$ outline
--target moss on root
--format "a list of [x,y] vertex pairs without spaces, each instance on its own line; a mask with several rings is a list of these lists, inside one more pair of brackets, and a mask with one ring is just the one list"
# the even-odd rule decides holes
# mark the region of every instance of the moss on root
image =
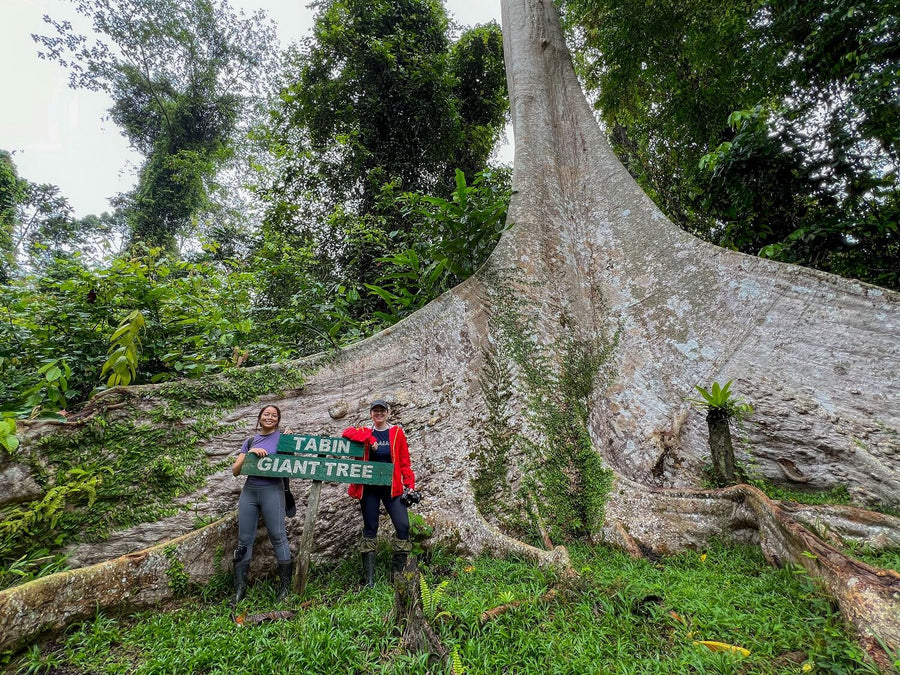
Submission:
[[[55,550],[72,543],[104,540],[112,531],[158,520],[180,512],[176,500],[202,487],[207,477],[229,462],[211,462],[200,448],[205,442],[234,428],[221,422],[224,415],[240,405],[302,386],[307,376],[300,368],[278,365],[244,370],[236,369],[217,376],[178,381],[140,390],[138,397],[124,396],[125,406],[98,406],[98,412],[78,426],[66,425],[32,443],[28,453],[19,453],[16,459],[28,465],[44,493],[36,500],[0,509],[0,572],[20,556],[39,547]],[[146,409],[148,399],[154,407]]]
[[[550,345],[538,343],[529,317],[535,315],[525,300],[515,295],[508,284],[495,284],[490,345],[484,352],[480,384],[486,411],[483,440],[475,454],[476,466],[473,489],[478,509],[513,535],[538,544],[556,544],[595,534],[603,525],[604,509],[613,476],[593,447],[588,429],[590,401],[596,389],[612,378],[611,359],[618,342],[618,335],[577,338],[565,313],[557,317],[563,333]],[[511,420],[515,381],[526,409],[526,424],[514,426]],[[510,455],[524,456],[522,477],[510,476]]]

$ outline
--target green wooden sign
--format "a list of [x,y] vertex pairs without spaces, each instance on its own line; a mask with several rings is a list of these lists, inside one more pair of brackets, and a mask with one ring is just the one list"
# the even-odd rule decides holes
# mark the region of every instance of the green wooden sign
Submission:
[[344,456],[361,458],[364,454],[364,444],[344,438],[326,437],[303,435],[282,434],[277,449],[279,453],[287,453]]
[[349,459],[316,457],[301,457],[284,454],[278,454],[259,457],[252,453],[248,453],[241,470],[241,474],[271,477],[282,477],[374,485],[390,485],[392,481],[393,464],[384,462],[366,462]]

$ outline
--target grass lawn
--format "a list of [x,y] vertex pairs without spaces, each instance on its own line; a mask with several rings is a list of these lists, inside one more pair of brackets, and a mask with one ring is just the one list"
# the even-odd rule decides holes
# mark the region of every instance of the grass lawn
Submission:
[[[794,568],[775,569],[767,566],[756,547],[717,545],[704,552],[691,552],[654,561],[633,559],[610,548],[577,545],[569,549],[580,579],[563,586],[552,573],[518,559],[459,559],[438,551],[422,569],[432,592],[447,580],[440,593],[439,617],[433,622],[445,645],[456,653],[466,674],[527,673],[546,675],[561,673],[879,673],[863,656],[830,600],[818,592],[808,575]],[[359,592],[357,559],[313,570],[304,603],[295,597],[276,607],[271,583],[256,582],[240,611],[251,615],[277,609],[299,608],[293,618],[242,626],[235,623],[227,601],[230,581],[224,576],[168,609],[115,617],[101,614],[72,628],[52,642],[36,645],[8,666],[11,672],[108,673],[390,673],[400,675],[451,672],[447,664],[429,666],[427,656],[402,654],[396,630],[384,622],[392,607],[393,589],[386,581],[387,553],[380,553],[377,588]],[[749,657],[733,651],[712,652],[698,641],[722,642],[749,650]],[[482,625],[483,611],[515,601],[526,601]],[[538,599],[554,586],[558,592],[549,600]]]

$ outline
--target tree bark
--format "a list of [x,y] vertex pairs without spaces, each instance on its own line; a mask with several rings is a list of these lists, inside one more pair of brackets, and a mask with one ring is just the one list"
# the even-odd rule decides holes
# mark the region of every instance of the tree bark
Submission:
[[[476,467],[470,457],[484,442],[488,425],[482,385],[487,354],[502,344],[505,317],[516,310],[531,334],[522,337],[552,366],[565,360],[557,347],[565,341],[617,337],[608,373],[585,400],[592,447],[615,475],[602,522],[589,523],[599,538],[639,552],[665,553],[704,546],[713,536],[760,543],[770,561],[799,563],[824,582],[861,636],[878,636],[893,649],[900,649],[900,589],[896,575],[850,560],[800,525],[789,510],[745,485],[712,492],[699,489],[707,450],[705,424],[687,403],[697,384],[729,380],[755,410],[737,447],[737,460],[773,481],[784,481],[784,465],[814,490],[844,485],[858,502],[897,505],[900,498],[900,359],[898,355],[900,295],[867,284],[719,249],[687,235],[663,216],[613,155],[579,87],[551,0],[502,0],[504,42],[516,148],[510,223],[493,255],[477,274],[402,322],[329,358],[304,360],[311,374],[301,394],[276,398],[288,426],[310,434],[336,435],[348,424],[365,422],[371,399],[384,398],[407,431],[417,482],[425,497],[418,510],[435,528],[435,538],[469,553],[515,551],[542,564],[569,570],[566,549],[541,550],[516,539],[480,514],[471,489]],[[351,548],[359,527],[358,510],[340,486],[323,486],[316,538],[319,556],[338,557]],[[537,446],[547,441],[529,409],[535,404],[521,367],[514,365],[505,425]],[[233,509],[235,491],[221,488],[232,480],[223,470],[193,500]],[[514,487],[532,471],[521,450],[513,448],[505,481]],[[877,529],[882,542],[896,541],[900,523],[888,517],[879,525],[864,528],[866,538]],[[253,423],[258,405],[239,407],[223,421]],[[239,428],[215,442],[236,447],[247,433]],[[852,524],[856,516],[847,512],[838,519]],[[331,418],[328,410],[349,411]]]
[[722,486],[735,484],[735,467],[733,446],[728,418],[710,411],[706,416],[709,433],[709,444],[714,475],[717,485]]

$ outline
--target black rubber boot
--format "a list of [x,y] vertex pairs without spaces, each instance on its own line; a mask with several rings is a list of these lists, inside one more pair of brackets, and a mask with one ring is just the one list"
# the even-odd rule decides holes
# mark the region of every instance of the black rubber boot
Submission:
[[235,592],[234,603],[236,606],[246,596],[247,586],[247,580],[249,568],[249,561],[246,562],[234,563],[234,588]]
[[372,588],[375,586],[374,579],[375,557],[375,552],[362,552],[361,555],[362,565],[365,583],[365,588]]
[[278,582],[278,588],[276,596],[276,601],[282,601],[288,596],[291,590],[294,568],[294,560],[286,562],[278,562],[277,566]]
[[408,551],[394,551],[392,554],[391,570],[390,575],[390,580],[393,584],[396,576],[402,572],[406,566],[408,555]]

